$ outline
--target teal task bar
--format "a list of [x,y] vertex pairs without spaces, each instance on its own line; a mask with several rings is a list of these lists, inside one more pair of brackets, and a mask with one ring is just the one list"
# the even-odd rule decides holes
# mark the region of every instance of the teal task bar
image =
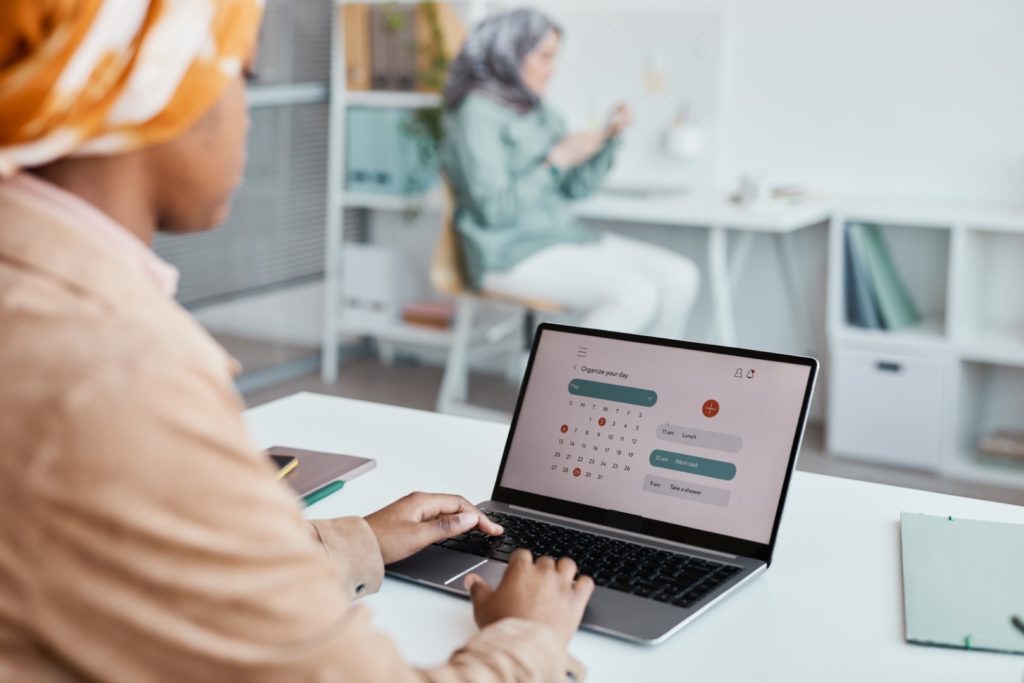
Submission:
[[579,379],[574,379],[569,382],[569,394],[648,407],[655,405],[658,395],[652,390],[636,388],[602,382]]
[[735,464],[717,460],[662,450],[654,450],[650,455],[649,461],[652,466],[728,481],[734,478],[737,470]]

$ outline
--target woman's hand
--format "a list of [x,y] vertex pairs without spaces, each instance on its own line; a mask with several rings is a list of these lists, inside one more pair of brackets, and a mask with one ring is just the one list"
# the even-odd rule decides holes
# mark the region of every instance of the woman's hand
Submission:
[[605,133],[593,131],[588,131],[569,134],[551,148],[546,158],[547,163],[558,169],[564,169],[579,165],[587,161],[600,151],[607,139]]
[[410,556],[436,542],[476,528],[489,535],[500,535],[504,530],[461,496],[417,492],[408,495],[366,517],[366,521],[375,535],[385,564],[392,563]]
[[473,602],[475,620],[481,628],[507,617],[519,617],[545,624],[553,629],[563,646],[567,645],[580,624],[586,605],[594,590],[593,580],[585,575],[574,581],[578,566],[571,558],[563,558],[557,561],[547,556],[534,560],[527,550],[517,550],[511,556],[508,567],[498,587],[493,589],[479,575],[469,574],[463,582]]
[[606,134],[608,138],[616,137],[626,128],[632,125],[634,119],[631,107],[626,103],[620,102],[614,106],[610,114],[606,128]]

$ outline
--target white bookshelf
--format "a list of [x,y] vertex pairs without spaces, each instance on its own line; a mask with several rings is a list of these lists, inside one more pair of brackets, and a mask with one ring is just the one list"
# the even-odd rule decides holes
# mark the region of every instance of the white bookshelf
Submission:
[[844,339],[848,340],[869,343],[882,343],[892,346],[903,347],[910,351],[920,348],[926,348],[937,350],[948,348],[951,343],[944,333],[944,324],[942,320],[936,317],[926,317],[920,322],[908,327],[893,331],[860,328],[848,325],[843,325],[841,334]]
[[1003,330],[987,330],[964,334],[957,344],[960,353],[964,360],[990,363],[1016,367],[1024,367],[1024,347],[1021,342],[1024,338],[1024,328],[1014,326]]
[[[1024,392],[1024,248],[1024,207],[955,206],[930,203],[859,201],[837,208],[830,224],[827,332],[829,343],[828,451],[841,456],[929,470],[959,479],[1024,488],[1024,464],[1005,462],[981,454],[977,444],[981,437],[997,429],[1024,430],[1024,411],[1019,398]],[[897,270],[925,318],[917,325],[891,332],[852,326],[846,319],[844,246],[843,231],[850,222],[880,225]]]
[[442,208],[444,199],[437,187],[427,193],[410,195],[401,195],[366,192],[350,192],[344,191],[338,194],[339,209],[352,208],[386,211],[415,211],[428,209],[435,210]]
[[452,334],[450,330],[441,329],[401,322],[391,323],[356,323],[348,321],[342,318],[338,327],[340,335],[368,336],[387,342],[446,347],[451,343]]
[[354,106],[388,108],[406,108],[411,109],[435,107],[440,105],[441,99],[440,94],[432,92],[400,91],[367,91],[346,91],[345,96],[347,106]]
[[993,460],[980,457],[975,450],[965,449],[953,453],[946,464],[942,471],[944,475],[954,479],[1010,488],[1019,488],[1024,489],[1024,473],[1020,467],[1010,463],[1003,463]]
[[[431,329],[399,321],[366,325],[346,320],[342,288],[343,214],[346,209],[400,212],[437,209],[442,206],[442,195],[436,190],[419,195],[402,195],[349,192],[345,190],[345,139],[346,113],[349,107],[368,107],[418,109],[438,106],[441,101],[439,93],[411,91],[356,91],[347,89],[344,32],[341,25],[343,6],[356,4],[377,5],[383,4],[416,5],[419,0],[371,0],[367,1],[335,0],[335,10],[332,22],[330,101],[328,152],[328,186],[324,276],[325,290],[323,315],[321,375],[324,382],[333,383],[338,379],[338,344],[342,338],[355,335],[370,337],[386,343],[399,343],[429,346],[448,346],[452,335],[447,331]],[[456,0],[445,4],[454,5],[469,25],[485,15],[485,0]]]

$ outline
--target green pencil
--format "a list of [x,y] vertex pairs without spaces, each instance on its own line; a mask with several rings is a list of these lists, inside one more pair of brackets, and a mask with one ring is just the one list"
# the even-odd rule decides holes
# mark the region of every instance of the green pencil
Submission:
[[310,506],[343,488],[346,483],[342,480],[337,480],[326,485],[310,493],[303,497],[304,506]]

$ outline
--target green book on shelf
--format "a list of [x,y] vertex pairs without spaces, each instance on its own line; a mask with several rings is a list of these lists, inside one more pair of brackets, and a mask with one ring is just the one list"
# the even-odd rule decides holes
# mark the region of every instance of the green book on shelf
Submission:
[[859,224],[847,225],[844,231],[844,284],[847,320],[851,324],[862,328],[881,329],[882,325],[876,301],[862,251],[854,247],[853,232],[862,228]]
[[866,267],[879,316],[883,327],[888,330],[900,329],[920,321],[921,315],[913,301],[893,262],[888,248],[877,225],[851,225],[851,245]]
[[1024,654],[1024,535],[1024,525],[936,516],[903,512],[901,516],[901,538],[906,640],[910,642],[926,645]]

